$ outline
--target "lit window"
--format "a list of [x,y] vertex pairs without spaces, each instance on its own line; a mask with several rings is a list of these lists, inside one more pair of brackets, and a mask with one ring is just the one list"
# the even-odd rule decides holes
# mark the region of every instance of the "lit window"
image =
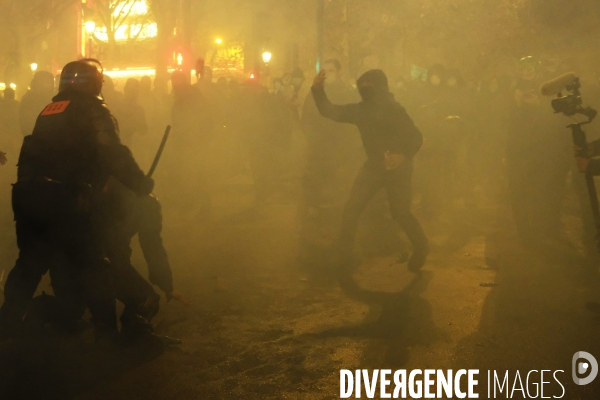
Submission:
[[131,1],[119,2],[115,7],[113,13],[113,17],[148,15],[148,8],[146,0],[137,0]]

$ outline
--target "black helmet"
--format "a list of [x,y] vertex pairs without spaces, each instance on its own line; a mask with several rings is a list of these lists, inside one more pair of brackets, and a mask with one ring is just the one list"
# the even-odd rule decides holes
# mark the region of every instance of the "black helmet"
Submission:
[[103,69],[101,64],[98,60],[92,59],[84,59],[68,63],[63,69],[61,73],[59,88],[59,92],[67,91],[71,90],[87,92],[96,96],[100,95],[103,83]]

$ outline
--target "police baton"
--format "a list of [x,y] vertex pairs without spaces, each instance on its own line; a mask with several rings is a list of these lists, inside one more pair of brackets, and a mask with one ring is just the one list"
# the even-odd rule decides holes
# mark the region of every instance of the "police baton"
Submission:
[[172,126],[168,125],[163,136],[161,143],[158,150],[151,167],[147,175],[147,177],[152,177],[153,174],[159,162],[167,141],[170,133],[171,127]]

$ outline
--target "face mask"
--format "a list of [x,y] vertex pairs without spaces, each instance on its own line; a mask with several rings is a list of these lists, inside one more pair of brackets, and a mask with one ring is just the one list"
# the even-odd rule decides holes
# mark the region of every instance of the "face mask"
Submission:
[[371,86],[359,86],[358,90],[361,97],[364,102],[369,102],[374,100],[377,96],[377,92],[375,88]]

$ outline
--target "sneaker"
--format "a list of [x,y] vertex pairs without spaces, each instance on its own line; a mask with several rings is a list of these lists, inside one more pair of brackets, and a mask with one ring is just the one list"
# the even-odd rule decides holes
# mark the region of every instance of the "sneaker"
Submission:
[[425,264],[428,254],[428,252],[424,251],[415,251],[411,256],[408,261],[408,270],[411,272],[415,273],[421,270]]
[[150,360],[159,356],[165,349],[165,342],[159,337],[155,333],[150,323],[144,318],[137,314],[132,319],[123,323],[120,338],[120,343],[122,347],[131,349],[138,354],[138,358],[142,358],[145,360]]
[[176,338],[172,338],[168,336],[159,336],[165,347],[176,346],[178,346],[182,344],[182,340]]

